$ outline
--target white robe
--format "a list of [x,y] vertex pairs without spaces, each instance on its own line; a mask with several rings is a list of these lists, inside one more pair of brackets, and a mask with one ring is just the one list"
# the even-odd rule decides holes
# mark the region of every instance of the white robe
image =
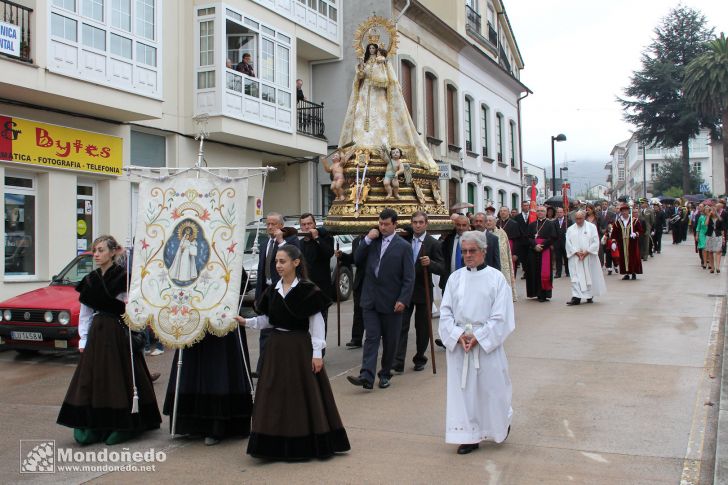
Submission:
[[187,238],[183,238],[180,242],[178,249],[172,264],[169,269],[169,274],[171,278],[182,282],[196,279],[198,275],[196,265],[195,259],[197,255],[197,242],[188,240]]
[[[592,298],[606,293],[606,287],[598,255],[600,243],[596,226],[586,220],[581,227],[575,223],[567,229],[565,248],[568,259],[570,277],[572,284],[572,296],[578,298]],[[590,254],[580,261],[576,253],[585,250]]]
[[[442,341],[447,348],[447,378],[446,443],[471,444],[486,440],[498,442],[505,441],[513,412],[511,407],[512,389],[507,360],[502,344],[515,328],[514,311],[511,288],[501,272],[491,267],[486,267],[478,271],[462,268],[454,272],[448,280],[440,309],[439,334]],[[466,323],[471,323],[478,343],[467,355],[457,341],[464,332]],[[466,364],[467,368],[465,377],[462,370]]]

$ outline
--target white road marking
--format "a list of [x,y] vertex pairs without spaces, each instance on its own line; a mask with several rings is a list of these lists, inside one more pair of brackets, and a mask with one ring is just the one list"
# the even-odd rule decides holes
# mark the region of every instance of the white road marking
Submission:
[[581,454],[588,458],[589,458],[597,462],[607,464],[610,462],[602,456],[603,455],[597,453],[581,452]]
[[570,430],[569,421],[565,419],[563,420],[563,424],[566,430],[568,438],[575,439],[575,435],[571,429]]

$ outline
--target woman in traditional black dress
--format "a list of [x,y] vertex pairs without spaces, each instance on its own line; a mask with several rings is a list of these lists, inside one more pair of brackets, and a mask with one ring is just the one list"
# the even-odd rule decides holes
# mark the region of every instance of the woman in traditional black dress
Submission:
[[[128,328],[122,321],[127,289],[127,271],[113,260],[124,251],[112,236],[101,236],[92,243],[93,256],[97,269],[88,274],[77,286],[81,307],[79,319],[79,332],[81,339],[79,344],[80,358],[56,422],[74,429],[74,437],[79,444],[88,444],[104,441],[109,445],[121,443],[147,430],[160,428],[161,419],[150,375],[141,351],[133,351],[133,375]],[[135,401],[134,388],[135,384],[138,398],[138,412],[133,406]]]
[[[200,342],[184,350],[183,357],[175,433],[203,437],[206,445],[215,445],[222,439],[234,437],[247,437],[250,432],[250,423],[252,407],[252,392],[249,378],[250,374],[248,348],[245,332],[236,330],[220,337],[208,333]],[[179,350],[175,354],[172,365],[163,412],[170,417],[170,428],[174,418],[173,411]],[[241,294],[248,276],[243,269]]]
[[246,452],[254,457],[278,460],[302,460],[312,458],[325,458],[350,449],[348,438],[337,409],[329,381],[323,365],[322,351],[325,346],[323,314],[332,301],[307,279],[300,250],[291,244],[280,247],[276,255],[276,270],[282,277],[275,287],[271,286],[264,292],[258,306],[260,316],[248,319],[237,317],[240,323],[251,328],[275,328],[266,345],[266,354],[257,387],[252,419],[252,428]]

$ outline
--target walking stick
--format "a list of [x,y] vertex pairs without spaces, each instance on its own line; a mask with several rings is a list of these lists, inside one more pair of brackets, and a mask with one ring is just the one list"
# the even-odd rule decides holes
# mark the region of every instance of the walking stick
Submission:
[[[340,348],[341,344],[341,312],[340,289],[340,258],[341,257],[337,256],[336,271],[336,286],[335,290],[336,294],[337,310],[337,343]],[[336,244],[336,251],[338,252],[340,248],[339,241]]]
[[430,294],[429,279],[428,271],[427,267],[423,267],[424,282],[425,292],[426,307],[428,323],[428,327],[430,344],[431,353],[432,367],[433,374],[436,374],[436,366],[434,346],[434,341],[432,323],[432,303]]

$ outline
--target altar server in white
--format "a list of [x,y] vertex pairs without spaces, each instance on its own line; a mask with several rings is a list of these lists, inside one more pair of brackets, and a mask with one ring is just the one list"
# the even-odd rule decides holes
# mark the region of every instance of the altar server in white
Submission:
[[568,260],[572,290],[572,299],[566,303],[570,306],[579,305],[582,299],[586,299],[586,303],[593,303],[593,297],[606,293],[606,288],[598,255],[600,244],[598,232],[595,225],[585,220],[585,212],[580,210],[575,213],[575,223],[567,229],[565,247]]
[[461,250],[465,265],[450,276],[445,289],[440,311],[439,335],[447,350],[447,377],[446,442],[460,445],[457,450],[457,454],[468,454],[479,447],[479,442],[486,440],[501,443],[508,437],[512,415],[512,389],[507,359],[502,345],[515,328],[514,313],[511,288],[501,272],[484,264],[487,245],[485,234],[478,231],[464,232],[461,238]]

